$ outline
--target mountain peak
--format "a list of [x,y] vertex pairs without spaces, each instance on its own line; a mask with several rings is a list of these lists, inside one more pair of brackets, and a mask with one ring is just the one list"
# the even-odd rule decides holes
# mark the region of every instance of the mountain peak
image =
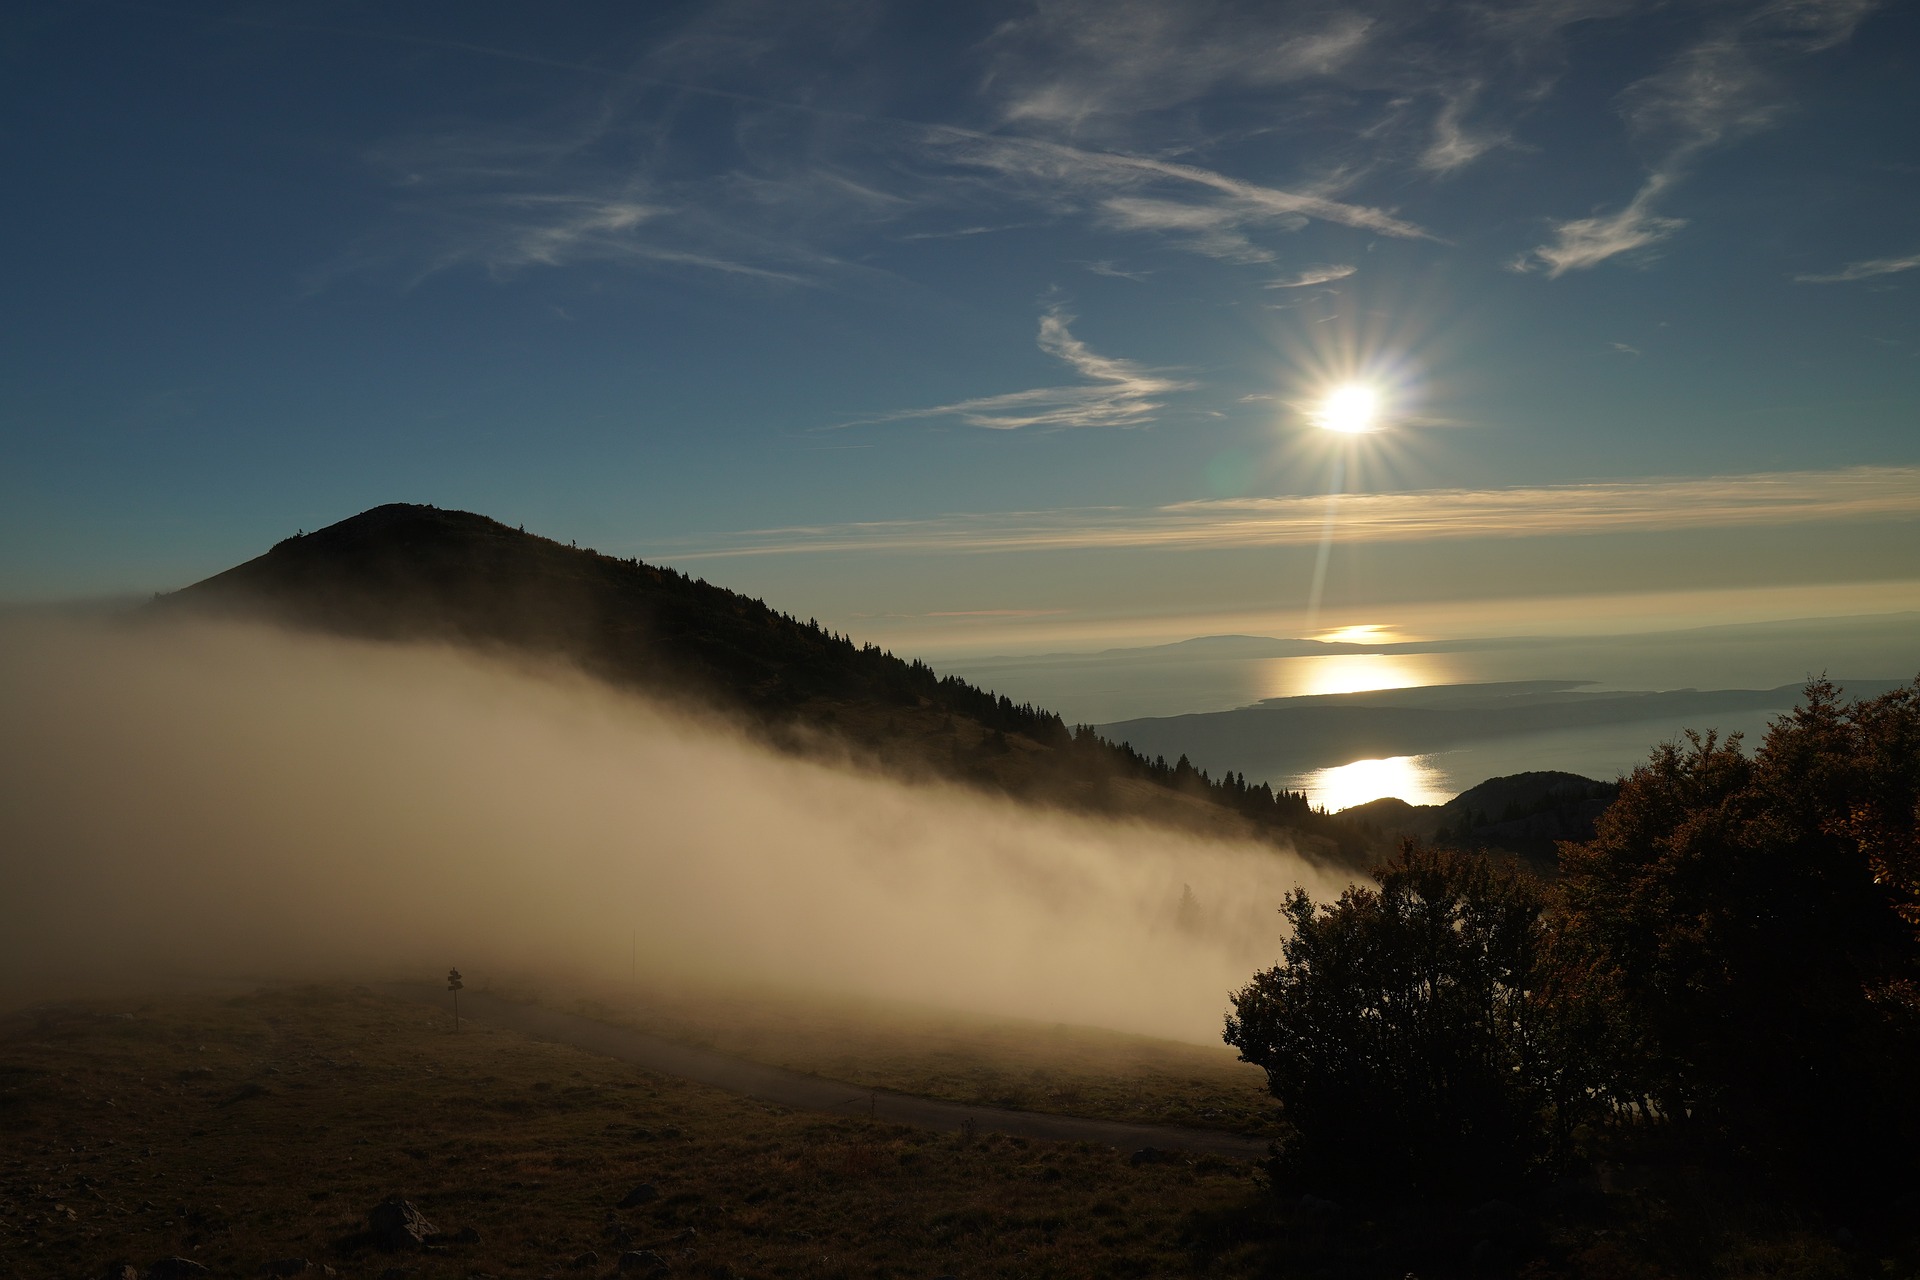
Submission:
[[1331,855],[1341,848],[1338,825],[1312,811],[1304,796],[1141,756],[1040,708],[1024,705],[769,608],[764,603],[667,569],[561,544],[473,513],[398,503],[376,507],[315,532],[287,538],[262,555],[153,602],[154,612],[260,617],[309,630],[380,640],[427,640],[539,655],[569,663],[616,685],[747,717],[775,745],[796,746],[830,734],[890,771],[952,779],[1047,803],[1144,818],[1222,836],[1286,837],[1306,852]]

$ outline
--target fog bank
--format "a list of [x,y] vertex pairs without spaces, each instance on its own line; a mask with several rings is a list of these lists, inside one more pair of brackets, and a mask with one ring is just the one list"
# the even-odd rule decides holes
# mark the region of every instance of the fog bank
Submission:
[[768,752],[721,725],[698,723],[566,672],[530,670],[443,648],[362,644],[234,625],[135,626],[13,617],[0,623],[0,998],[9,1003],[90,983],[132,984],[194,976],[433,976],[446,971],[626,976],[635,934],[643,974],[760,980],[1217,1042],[1227,992],[1277,956],[1278,902],[1292,884],[1337,892],[1337,880],[1292,855],[1029,808],[952,788],[908,785]]

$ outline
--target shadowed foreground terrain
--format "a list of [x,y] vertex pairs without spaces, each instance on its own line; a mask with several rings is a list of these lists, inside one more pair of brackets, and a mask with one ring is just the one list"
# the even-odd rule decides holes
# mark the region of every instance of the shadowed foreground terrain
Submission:
[[[480,1276],[592,1276],[660,1274],[715,1277],[910,1276],[1855,1276],[1912,1274],[1911,1257],[1883,1256],[1777,1211],[1753,1212],[1728,1187],[1616,1151],[1595,1179],[1554,1188],[1523,1204],[1340,1205],[1314,1197],[1275,1200],[1250,1162],[1174,1155],[1145,1160],[1111,1147],[937,1131],[780,1108],[472,1022],[455,1036],[446,1012],[350,986],[48,1005],[0,1019],[0,1275],[112,1277],[178,1255],[221,1277],[278,1273],[443,1280]],[[368,1211],[390,1195],[405,1196],[446,1239],[429,1250],[383,1251],[368,1234]]]
[[[485,992],[470,992],[463,1002],[467,1016],[541,1040],[570,1046],[635,1065],[650,1072],[674,1076],[799,1110],[857,1116],[945,1132],[978,1131],[1054,1141],[1087,1141],[1129,1150],[1146,1148],[1259,1160],[1271,1153],[1269,1140],[1220,1129],[1150,1123],[1118,1116],[1067,1115],[915,1093],[794,1070],[658,1037],[627,1026],[532,1003],[506,1000]],[[432,984],[392,984],[388,992],[431,1004],[442,1003]]]
[[734,1058],[845,1083],[858,1090],[877,1089],[966,1105],[1152,1125],[1171,1125],[1271,1137],[1275,1113],[1263,1073],[1222,1043],[1199,1044],[1109,1030],[737,982],[570,982],[562,992],[540,983],[489,978],[486,992],[504,1002],[543,1007]]
[[[1149,1274],[1189,1269],[1188,1216],[1234,1205],[1248,1193],[1253,1165],[1207,1157],[1135,1164],[1114,1148],[933,1131],[787,1110],[471,1022],[455,1037],[447,1014],[359,989],[322,987],[203,998],[49,1007],[8,1018],[0,1035],[5,1157],[0,1158],[0,1274],[93,1277],[121,1258],[143,1269],[165,1255],[189,1256],[219,1275],[250,1275],[270,1261],[303,1257],[349,1276],[377,1276],[397,1265],[423,1280],[471,1275],[608,1274],[624,1251],[652,1250],[679,1274],[722,1276]],[[391,1192],[403,1195],[447,1235],[473,1228],[479,1243],[447,1245],[445,1254],[385,1254],[364,1238],[367,1211]],[[655,1196],[630,1210],[615,1207],[643,1182]]]

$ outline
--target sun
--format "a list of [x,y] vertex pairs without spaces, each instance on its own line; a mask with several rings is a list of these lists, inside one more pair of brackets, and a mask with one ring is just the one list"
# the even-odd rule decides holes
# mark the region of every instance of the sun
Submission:
[[1374,430],[1378,424],[1380,409],[1380,395],[1372,387],[1359,383],[1346,383],[1331,390],[1322,400],[1315,414],[1317,424],[1328,430],[1345,434],[1361,434]]

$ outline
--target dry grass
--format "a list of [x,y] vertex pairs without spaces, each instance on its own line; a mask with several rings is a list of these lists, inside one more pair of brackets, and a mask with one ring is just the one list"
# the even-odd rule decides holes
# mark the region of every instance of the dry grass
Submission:
[[[333,986],[50,1006],[0,1019],[0,1277],[98,1277],[110,1263],[184,1254],[223,1276],[252,1276],[269,1260],[303,1256],[349,1277],[379,1277],[397,1266],[411,1279],[608,1276],[623,1248],[652,1249],[680,1277],[1478,1276],[1573,1277],[1850,1277],[1915,1275],[1920,1245],[1910,1230],[1843,1246],[1830,1223],[1764,1205],[1685,1169],[1551,1207],[1523,1206],[1517,1237],[1484,1241],[1468,1204],[1314,1206],[1267,1194],[1251,1166],[1212,1158],[1136,1165],[1110,1148],[926,1131],[784,1110],[474,1023],[456,1037],[445,1013],[359,988]],[[946,1031],[965,1055],[961,1083],[1044,1068],[1092,1080],[1100,1061],[1151,1065],[1153,1049],[1076,1032],[1051,1045],[1009,1023],[987,1033],[963,1020]],[[381,1254],[364,1239],[366,1209],[397,1191],[447,1232],[473,1227],[481,1241],[431,1254]],[[946,1040],[910,1054],[911,1034],[935,1034],[939,1014],[925,1026],[894,1022],[849,1052],[863,1071],[930,1072]],[[835,1030],[777,1024],[767,1035],[829,1053]],[[658,1199],[630,1211],[614,1207],[639,1182],[657,1187]],[[1138,1075],[1098,1096],[1133,1097]],[[568,1264],[590,1250],[598,1260],[577,1270]]]
[[[252,1275],[267,1260],[302,1255],[348,1276],[377,1276],[397,1264],[418,1277],[603,1275],[624,1246],[657,1251],[679,1274],[779,1276],[1073,1276],[1187,1273],[1196,1263],[1182,1230],[1194,1213],[1220,1213],[1247,1199],[1254,1175],[1248,1165],[1208,1159],[1136,1167],[1110,1148],[929,1132],[787,1111],[475,1024],[456,1037],[443,1014],[358,989],[334,987],[44,1008],[5,1020],[0,1045],[0,1275],[94,1276],[112,1262],[184,1254],[225,1275]],[[360,1239],[367,1209],[392,1191],[404,1194],[445,1232],[472,1226],[483,1241],[436,1256],[379,1254]],[[617,1211],[614,1204],[638,1182],[653,1183],[661,1198],[639,1210]],[[590,1249],[601,1261],[575,1273],[567,1263]]]
[[570,987],[566,993],[495,981],[489,990],[509,998],[537,1000],[589,1016],[745,1058],[856,1084],[973,1104],[1146,1123],[1176,1124],[1264,1135],[1272,1133],[1276,1113],[1261,1070],[1242,1062],[1226,1045],[1205,1046],[1101,1030],[747,986],[665,985]]

